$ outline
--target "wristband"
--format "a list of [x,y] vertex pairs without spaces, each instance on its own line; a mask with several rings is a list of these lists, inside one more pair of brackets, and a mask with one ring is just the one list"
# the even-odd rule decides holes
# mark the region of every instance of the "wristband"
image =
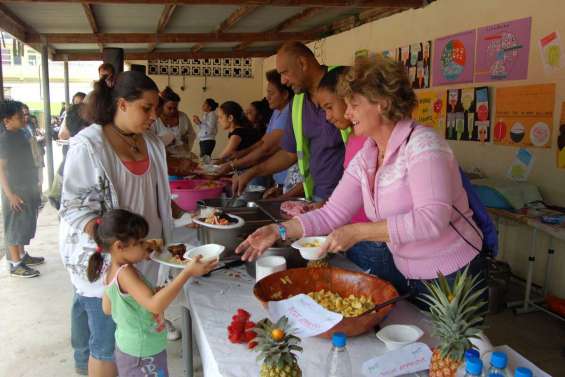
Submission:
[[286,239],[287,233],[286,229],[283,225],[279,224],[276,224],[278,228],[279,234],[280,237],[282,241],[285,241]]

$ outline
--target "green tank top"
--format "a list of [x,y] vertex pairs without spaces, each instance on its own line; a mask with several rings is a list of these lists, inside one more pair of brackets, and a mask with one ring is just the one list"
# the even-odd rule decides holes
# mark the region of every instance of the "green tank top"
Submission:
[[[127,265],[121,266],[112,282],[106,287],[105,291],[111,303],[111,311],[112,317],[116,325],[115,337],[116,345],[122,352],[135,357],[146,357],[158,354],[166,349],[167,342],[164,322],[164,318],[160,318],[143,307],[132,297],[128,294],[121,293],[117,278],[121,272]],[[149,286],[147,281],[144,282]]]

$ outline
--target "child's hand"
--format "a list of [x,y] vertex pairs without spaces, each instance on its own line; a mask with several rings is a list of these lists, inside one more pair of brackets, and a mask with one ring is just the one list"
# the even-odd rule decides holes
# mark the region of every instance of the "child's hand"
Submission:
[[218,263],[218,259],[217,258],[211,261],[203,262],[202,260],[202,256],[198,255],[186,264],[185,271],[189,272],[192,276],[201,276],[206,274],[216,267]]
[[11,209],[15,212],[19,212],[22,210],[22,206],[24,203],[24,201],[19,196],[15,194],[10,194],[12,195],[8,196],[8,201],[9,199]]

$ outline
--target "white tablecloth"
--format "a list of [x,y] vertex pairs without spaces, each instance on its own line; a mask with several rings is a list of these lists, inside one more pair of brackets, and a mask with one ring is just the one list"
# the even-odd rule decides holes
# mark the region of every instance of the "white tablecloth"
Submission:
[[[234,344],[228,341],[227,328],[238,307],[250,312],[255,323],[268,315],[254,297],[252,291],[254,280],[245,272],[245,268],[242,266],[234,269],[214,272],[211,277],[192,278],[185,286],[186,305],[192,311],[193,331],[200,352],[205,377],[237,377],[258,376],[260,365],[256,360],[258,353],[248,350],[245,344]],[[305,376],[322,376],[331,345],[329,340],[314,337],[303,339],[302,344],[304,350],[299,357],[299,364]],[[372,332],[363,336],[348,339],[348,348],[353,367],[353,376],[362,376],[361,367],[364,361],[387,352],[385,347]],[[395,323],[412,324],[423,329],[426,335],[421,340],[432,347],[435,343],[428,335],[431,324],[417,308],[406,302],[399,302],[382,324],[382,326]],[[195,232],[185,229],[176,229],[175,242],[195,243]],[[342,267],[356,268],[343,257],[336,257],[334,262]]]

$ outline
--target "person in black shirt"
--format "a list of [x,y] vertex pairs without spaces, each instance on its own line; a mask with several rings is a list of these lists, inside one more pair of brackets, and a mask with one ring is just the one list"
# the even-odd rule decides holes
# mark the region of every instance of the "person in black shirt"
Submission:
[[39,276],[39,271],[28,266],[44,263],[44,257],[32,257],[24,251],[24,246],[29,244],[34,237],[36,230],[38,210],[41,203],[37,167],[32,152],[31,146],[24,122],[23,106],[21,102],[10,100],[0,101],[0,183],[2,190],[1,201],[4,226],[5,242],[8,248],[10,260],[10,275],[27,278]]
[[219,157],[219,159],[224,160],[229,158],[236,152],[247,148],[258,142],[260,139],[260,134],[251,124],[245,115],[242,108],[238,103],[231,101],[227,101],[222,104],[218,111],[218,123],[223,129],[229,132],[228,137],[228,143]]

